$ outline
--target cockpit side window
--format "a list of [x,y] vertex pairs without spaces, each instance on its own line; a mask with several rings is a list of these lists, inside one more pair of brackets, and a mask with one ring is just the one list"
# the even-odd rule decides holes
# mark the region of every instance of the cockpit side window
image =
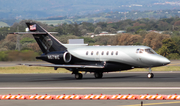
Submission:
[[151,49],[145,49],[145,52],[151,54],[155,54],[155,52]]
[[145,53],[152,54],[156,54],[155,51],[151,50],[153,49],[147,48],[149,49],[137,49],[136,53]]
[[143,49],[137,49],[136,53],[144,53],[145,50]]
[[136,53],[139,53],[139,50],[141,49],[137,49]]
[[144,49],[140,49],[139,53],[144,53]]

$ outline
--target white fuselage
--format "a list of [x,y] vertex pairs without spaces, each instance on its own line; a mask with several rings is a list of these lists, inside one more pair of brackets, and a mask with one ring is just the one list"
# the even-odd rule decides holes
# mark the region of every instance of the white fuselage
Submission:
[[121,63],[130,65],[136,67],[149,67],[162,66],[170,62],[168,59],[162,56],[157,54],[157,53],[152,54],[146,53],[137,53],[137,49],[151,49],[150,47],[144,46],[81,46],[79,47],[69,48],[68,51],[71,54],[76,57],[84,60],[93,61],[106,61]]

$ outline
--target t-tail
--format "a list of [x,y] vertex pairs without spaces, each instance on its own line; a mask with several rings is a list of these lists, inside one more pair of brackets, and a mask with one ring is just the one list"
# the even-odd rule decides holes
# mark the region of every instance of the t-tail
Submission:
[[50,52],[57,51],[65,51],[68,49],[64,46],[63,45],[63,44],[53,36],[47,31],[36,23],[32,22],[28,22],[26,23],[28,27],[30,32],[33,36],[37,42],[39,46],[43,53],[45,53],[45,54]]

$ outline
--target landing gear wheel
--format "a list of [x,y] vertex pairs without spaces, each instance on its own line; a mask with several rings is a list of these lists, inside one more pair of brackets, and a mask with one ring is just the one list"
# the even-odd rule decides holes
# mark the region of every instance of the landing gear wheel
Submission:
[[103,73],[101,72],[95,72],[94,74],[95,78],[102,78],[103,77]]
[[154,74],[153,73],[149,73],[147,74],[148,78],[153,78],[154,76]]
[[81,73],[77,73],[76,75],[75,73],[75,78],[78,79],[82,79],[83,75]]

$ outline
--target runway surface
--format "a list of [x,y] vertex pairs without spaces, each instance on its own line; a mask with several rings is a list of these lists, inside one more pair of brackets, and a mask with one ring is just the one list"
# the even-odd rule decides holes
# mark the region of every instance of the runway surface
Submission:
[[[93,74],[86,74],[82,80],[75,80],[74,75],[68,74],[0,74],[0,94],[51,94],[55,95],[62,94],[119,94],[176,94],[180,94],[180,72],[155,72],[155,78],[151,79],[147,79],[147,73],[143,72],[143,73],[139,72],[135,73],[127,73],[121,72],[123,73],[112,73],[104,74],[104,77],[101,79],[95,79]],[[86,101],[88,100],[70,101],[31,101],[25,100],[19,101],[13,100],[9,101],[1,100],[0,104],[17,106],[22,105],[30,106],[35,105],[33,106],[39,105],[48,106],[53,104],[53,106],[65,105],[69,106],[74,105],[72,106],[84,105],[89,106],[93,105],[114,106],[140,106],[141,101],[137,100],[124,100],[116,101],[104,100]],[[180,104],[180,101],[153,101],[142,101],[146,104],[152,106],[177,106],[177,104]]]
[[[175,94],[175,93],[180,95],[180,72],[154,72],[156,78],[150,79],[147,78],[147,72],[142,72],[144,73],[139,72],[129,73],[122,72],[120,73],[112,73],[104,74],[104,77],[101,79],[95,79],[93,74],[86,74],[82,80],[75,80],[74,75],[68,74],[0,74],[0,95],[7,94],[50,94],[54,95],[63,94],[121,94]],[[57,101],[53,100],[49,101],[21,100],[0,100],[0,106],[40,106],[42,105],[45,106],[90,106],[94,105],[101,106],[140,106],[141,101],[139,100],[81,100],[76,101],[72,100],[63,100]],[[143,100],[144,106],[179,106],[180,101],[164,101],[155,100],[157,101],[149,100]],[[15,66],[20,62],[0,62],[0,67],[4,67]],[[180,60],[173,60],[169,66],[180,66]],[[36,63],[43,64],[47,62],[35,62]],[[33,62],[24,62],[27,63],[35,63]]]

